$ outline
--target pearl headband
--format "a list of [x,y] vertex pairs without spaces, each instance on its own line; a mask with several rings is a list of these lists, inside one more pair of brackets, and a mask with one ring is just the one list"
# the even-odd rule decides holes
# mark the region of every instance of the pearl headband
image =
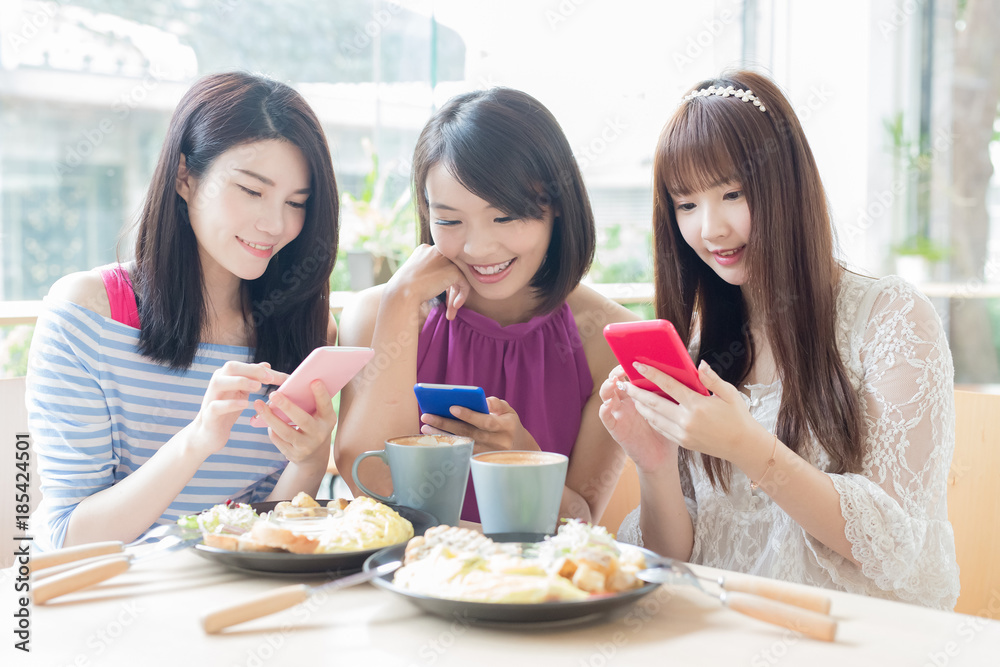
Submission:
[[765,112],[766,108],[756,96],[750,90],[734,89],[733,85],[724,88],[712,85],[705,89],[693,91],[681,100],[685,102],[696,97],[705,97],[713,95],[723,97],[728,97],[732,96],[745,102],[752,102],[754,106],[758,107],[761,112]]

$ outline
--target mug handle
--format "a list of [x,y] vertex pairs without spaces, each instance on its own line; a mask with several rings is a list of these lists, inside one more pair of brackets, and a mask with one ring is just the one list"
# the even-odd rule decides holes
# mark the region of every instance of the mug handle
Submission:
[[387,466],[386,452],[382,450],[365,451],[359,456],[355,460],[352,467],[352,478],[360,489],[367,495],[386,503],[395,503],[396,499],[394,490],[392,495],[387,497],[372,491],[361,482],[358,476],[358,467],[362,460],[368,457],[374,456],[380,458]]

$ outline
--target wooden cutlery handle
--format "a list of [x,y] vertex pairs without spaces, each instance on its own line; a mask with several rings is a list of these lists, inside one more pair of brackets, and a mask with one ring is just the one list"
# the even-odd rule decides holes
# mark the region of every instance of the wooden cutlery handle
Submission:
[[823,614],[828,614],[832,605],[829,597],[820,593],[785,583],[761,578],[727,574],[720,583],[725,590],[746,593],[760,596]]
[[202,625],[205,632],[209,634],[215,634],[228,627],[251,620],[272,614],[291,607],[305,601],[309,596],[309,587],[303,583],[280,588],[273,591],[266,592],[237,603],[206,612],[202,617]]
[[35,604],[43,604],[56,597],[80,590],[111,578],[128,570],[131,560],[125,556],[120,556],[100,560],[94,563],[71,570],[65,573],[47,578],[33,585],[32,590],[32,597]]
[[778,626],[784,627],[809,637],[823,641],[833,641],[837,630],[837,621],[828,616],[765,598],[741,592],[726,592],[722,597],[725,605],[738,612]]
[[107,541],[80,545],[32,555],[29,565],[29,571],[32,572],[62,564],[97,556],[120,553],[124,550],[124,544],[120,541]]

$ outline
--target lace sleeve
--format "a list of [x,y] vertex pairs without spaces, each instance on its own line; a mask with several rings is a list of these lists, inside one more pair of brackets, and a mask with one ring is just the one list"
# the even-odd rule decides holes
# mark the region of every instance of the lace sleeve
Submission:
[[[637,506],[634,510],[627,515],[620,526],[617,539],[622,542],[642,547],[643,543],[640,524],[641,506]],[[681,486],[687,509],[691,517],[692,527],[696,527],[697,508],[694,487],[687,461],[682,456],[679,465],[679,474]]]
[[862,304],[851,346],[861,362],[866,454],[860,474],[830,475],[840,496],[853,556],[861,565],[861,570],[816,541],[809,540],[818,559],[835,581],[851,591],[885,596],[945,609],[953,608],[960,590],[952,529],[947,517],[946,479],[954,447],[953,364],[941,322],[929,300],[898,277],[881,280],[873,290],[871,309]]

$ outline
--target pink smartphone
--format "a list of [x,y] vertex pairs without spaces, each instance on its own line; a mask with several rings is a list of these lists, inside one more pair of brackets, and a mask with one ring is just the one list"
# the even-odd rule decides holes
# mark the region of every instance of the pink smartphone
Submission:
[[[310,385],[312,381],[319,379],[324,383],[331,397],[340,391],[374,356],[374,350],[366,347],[348,347],[326,346],[313,350],[292,373],[285,382],[276,389],[274,393],[281,393],[306,412],[312,414],[317,407]],[[267,427],[266,421],[256,415],[249,420],[252,427]],[[279,409],[272,406],[274,413],[281,419],[290,424],[292,420]]]
[[649,320],[633,322],[611,323],[604,328],[603,333],[611,348],[631,382],[638,387],[676,401],[636,371],[632,365],[636,361],[658,369],[676,379],[691,389],[707,397],[710,393],[700,381],[696,367],[672,323],[666,320]]

